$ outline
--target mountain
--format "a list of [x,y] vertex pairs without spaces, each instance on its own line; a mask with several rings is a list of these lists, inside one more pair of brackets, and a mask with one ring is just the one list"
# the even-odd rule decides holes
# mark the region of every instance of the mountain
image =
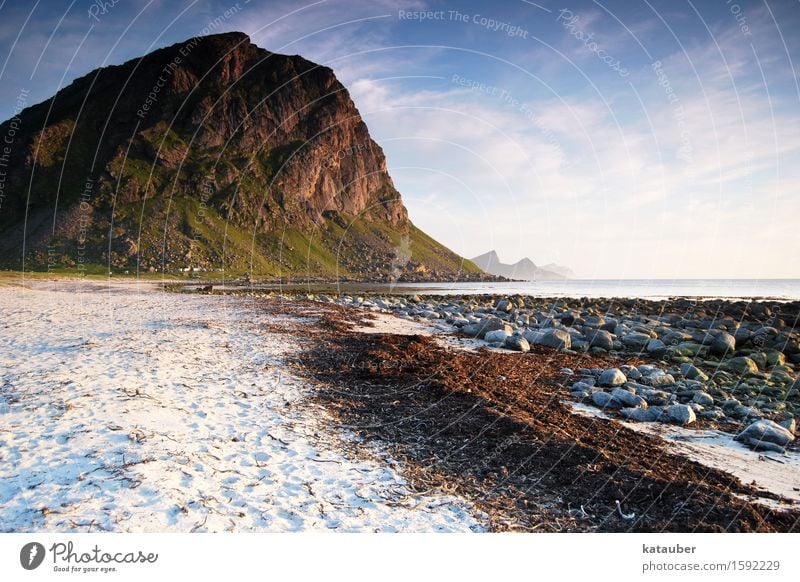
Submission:
[[0,260],[5,266],[86,270],[137,269],[141,271],[216,270],[267,277],[290,276],[438,279],[480,277],[480,270],[414,227],[387,170],[383,151],[373,139],[348,93],[330,69],[296,56],[274,54],[255,46],[243,32],[193,38],[120,65],[102,68],[76,80],[49,100],[29,108],[0,125],[0,135],[10,136],[12,144],[1,150]]
[[493,250],[470,260],[488,274],[519,280],[559,280],[574,277],[574,273],[570,269],[553,264],[543,267],[539,267],[527,257],[513,264],[503,264],[496,252]]
[[541,267],[542,270],[557,274],[566,279],[574,279],[578,277],[571,268],[563,266],[553,263],[549,263]]

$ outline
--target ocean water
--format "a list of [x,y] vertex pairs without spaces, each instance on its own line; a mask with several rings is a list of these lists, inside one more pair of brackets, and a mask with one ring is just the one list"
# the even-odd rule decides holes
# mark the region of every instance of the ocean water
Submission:
[[284,286],[285,289],[305,289],[312,292],[373,293],[448,295],[475,294],[517,294],[544,297],[598,298],[613,297],[641,298],[654,300],[672,297],[750,299],[800,300],[800,279],[660,279],[656,280],[579,280],[483,283],[441,283],[353,284],[349,283],[322,285],[300,285]]

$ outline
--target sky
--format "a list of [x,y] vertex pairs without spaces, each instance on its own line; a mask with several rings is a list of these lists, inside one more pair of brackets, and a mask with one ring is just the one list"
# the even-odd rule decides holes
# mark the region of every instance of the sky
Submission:
[[800,278],[800,34],[800,2],[724,0],[559,1],[498,0],[492,3],[409,0],[229,1],[42,0],[26,2],[0,0],[0,118],[7,119],[19,108],[45,100],[74,79],[102,66],[116,64],[194,36],[229,31],[245,31],[257,45],[277,53],[297,54],[332,68],[350,93],[376,141],[384,148],[389,170],[415,224],[466,258],[495,249],[505,263],[528,257],[540,265],[553,262],[570,267],[582,278]]

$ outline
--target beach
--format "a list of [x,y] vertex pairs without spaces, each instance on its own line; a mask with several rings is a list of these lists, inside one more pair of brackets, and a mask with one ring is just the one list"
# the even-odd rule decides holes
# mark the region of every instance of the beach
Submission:
[[[745,310],[736,302],[658,304],[621,299],[614,306],[560,301],[555,307],[545,298],[310,295],[253,292],[165,292],[159,283],[37,281],[0,287],[3,318],[2,349],[0,524],[1,531],[457,531],[797,531],[800,473],[796,442],[733,440],[756,421],[790,424],[796,402],[793,303],[745,302]],[[738,325],[741,353],[711,349],[730,319]],[[717,314],[702,338],[685,321],[706,321],[708,313]],[[749,358],[756,367],[739,374],[729,368],[734,358]],[[607,350],[594,338],[617,317]],[[608,383],[602,378],[611,369],[625,376]],[[682,334],[675,343],[659,341],[669,332]],[[781,358],[772,353],[782,340],[788,347]],[[768,318],[775,332],[760,332]],[[678,411],[694,418],[680,423]]]

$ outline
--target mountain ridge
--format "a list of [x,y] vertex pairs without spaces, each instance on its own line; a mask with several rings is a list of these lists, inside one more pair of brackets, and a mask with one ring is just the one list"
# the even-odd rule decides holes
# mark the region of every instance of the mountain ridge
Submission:
[[485,272],[497,276],[518,280],[560,280],[574,278],[574,274],[571,269],[551,263],[544,267],[537,266],[530,258],[526,257],[512,264],[503,264],[496,251],[491,250],[470,260]]

